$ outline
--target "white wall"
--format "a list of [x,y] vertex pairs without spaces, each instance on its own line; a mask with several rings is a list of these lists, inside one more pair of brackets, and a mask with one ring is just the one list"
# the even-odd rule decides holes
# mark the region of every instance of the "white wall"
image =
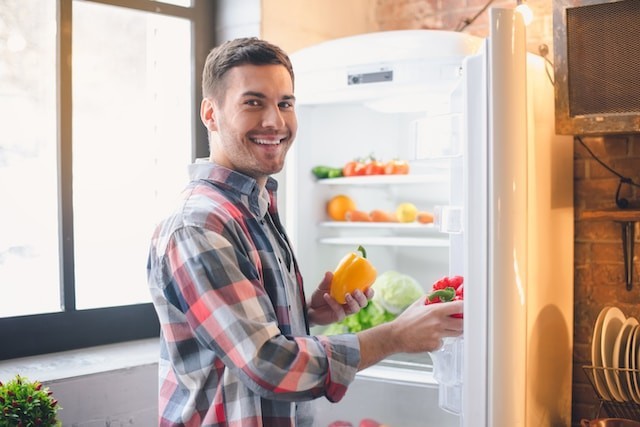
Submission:
[[262,0],[262,6],[261,37],[280,46],[288,53],[292,53],[302,48],[328,40],[352,35],[377,31],[378,26],[375,20],[375,13],[377,0],[282,0]]
[[216,41],[221,42],[239,37],[260,37],[261,29],[261,4],[260,0],[217,0],[217,6],[215,26]]
[[37,356],[0,361],[0,381],[6,382],[12,379],[18,374],[32,381],[40,381],[50,390],[62,409],[57,413],[64,426],[78,427],[151,426],[157,425],[158,401],[158,360],[159,350],[158,339],[148,339]]
[[148,427],[157,425],[158,401],[157,389],[158,367],[156,363],[146,365],[51,381],[44,383],[52,390],[60,405],[63,409],[59,411],[59,418],[64,426],[81,427],[94,427],[139,426]]

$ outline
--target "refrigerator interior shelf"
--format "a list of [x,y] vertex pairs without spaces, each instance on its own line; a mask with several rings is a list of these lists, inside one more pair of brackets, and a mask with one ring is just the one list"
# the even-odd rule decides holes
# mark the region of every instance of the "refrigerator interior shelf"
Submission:
[[359,237],[334,237],[320,238],[319,242],[323,244],[334,245],[353,245],[378,246],[414,247],[425,247],[444,248],[449,246],[449,242],[447,239],[437,238],[396,237]]
[[438,383],[434,378],[433,371],[425,369],[424,364],[417,368],[403,368],[400,364],[396,363],[393,365],[386,365],[383,363],[379,363],[357,373],[358,377],[371,379],[377,381],[385,381],[404,384],[409,384],[415,386],[421,387],[438,388]]
[[611,368],[599,366],[588,366],[586,365],[582,367],[594,391],[600,402],[597,412],[594,414],[594,418],[601,418],[603,408],[607,416],[640,421],[640,404],[632,400],[621,402],[606,399],[598,392],[598,388],[595,385],[594,375],[604,376],[604,371],[608,371],[615,378],[619,379],[621,384],[627,384],[627,375],[633,375],[640,379],[640,370],[627,368]]
[[423,224],[415,222],[411,223],[381,222],[368,222],[364,221],[360,222],[336,221],[327,221],[319,224],[320,227],[327,228],[354,229],[368,228],[379,229],[398,230],[421,231],[426,231],[435,232],[437,231],[433,223],[427,224]]
[[316,182],[320,185],[406,185],[414,184],[437,183],[446,183],[448,179],[447,175],[443,173],[441,174],[436,173],[432,174],[417,174],[395,175],[376,175],[320,179]]

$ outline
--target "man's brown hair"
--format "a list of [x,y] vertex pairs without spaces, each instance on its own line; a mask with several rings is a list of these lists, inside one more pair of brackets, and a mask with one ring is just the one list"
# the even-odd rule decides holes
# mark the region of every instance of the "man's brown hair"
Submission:
[[266,41],[253,37],[235,39],[225,42],[211,50],[206,59],[202,77],[202,93],[204,97],[214,96],[221,99],[224,89],[224,76],[231,69],[235,67],[248,64],[253,65],[282,65],[288,70],[293,84],[294,74],[291,62],[287,54],[280,48]]

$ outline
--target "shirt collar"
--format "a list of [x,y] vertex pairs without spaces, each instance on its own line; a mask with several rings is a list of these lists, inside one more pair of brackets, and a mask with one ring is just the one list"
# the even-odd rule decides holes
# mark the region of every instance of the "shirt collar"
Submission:
[[243,199],[247,200],[248,207],[261,218],[266,214],[277,190],[278,184],[274,178],[269,177],[264,188],[260,188],[255,179],[241,173],[209,161],[208,159],[197,159],[195,163],[190,164],[188,167],[189,176],[192,181],[201,180],[205,180],[213,182],[225,188],[237,191]]

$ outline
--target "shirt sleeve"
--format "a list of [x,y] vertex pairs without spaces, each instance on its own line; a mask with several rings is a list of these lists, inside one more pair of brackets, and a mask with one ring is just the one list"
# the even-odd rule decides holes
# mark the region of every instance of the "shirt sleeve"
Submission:
[[355,335],[324,337],[292,337],[282,335],[278,325],[275,310],[261,280],[259,256],[238,233],[225,235],[198,227],[183,227],[174,232],[163,254],[161,282],[166,284],[163,293],[169,305],[175,308],[175,316],[181,318],[169,323],[173,325],[187,324],[197,343],[198,351],[180,355],[194,360],[182,365],[202,370],[203,352],[213,352],[235,376],[254,392],[266,398],[291,401],[309,399],[324,395],[331,401],[340,400],[353,380],[360,357],[358,340]]

